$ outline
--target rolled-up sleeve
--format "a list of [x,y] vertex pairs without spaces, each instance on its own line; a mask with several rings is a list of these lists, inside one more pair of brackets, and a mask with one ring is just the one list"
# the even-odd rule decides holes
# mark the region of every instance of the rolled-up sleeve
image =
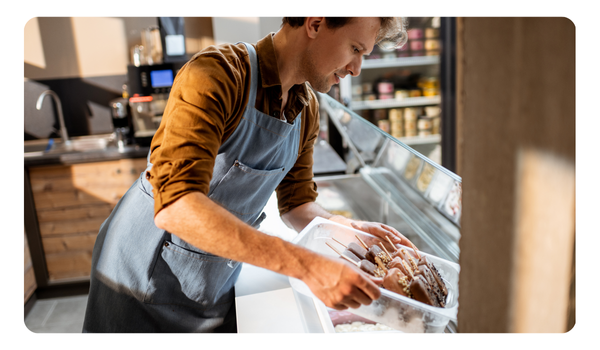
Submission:
[[315,201],[317,197],[317,186],[313,178],[313,156],[314,146],[317,140],[319,131],[319,122],[318,101],[314,94],[308,105],[303,112],[304,117],[302,121],[306,126],[303,131],[301,147],[298,158],[294,166],[288,173],[276,189],[279,213],[282,215],[302,204]]
[[192,59],[180,70],[173,84],[161,124],[154,137],[151,146],[152,152],[150,161],[153,165],[148,179],[153,188],[155,215],[162,209],[188,193],[196,191],[208,194],[216,155],[223,140],[237,125],[234,120],[242,104],[240,89],[241,80],[238,68],[217,52],[208,52]]

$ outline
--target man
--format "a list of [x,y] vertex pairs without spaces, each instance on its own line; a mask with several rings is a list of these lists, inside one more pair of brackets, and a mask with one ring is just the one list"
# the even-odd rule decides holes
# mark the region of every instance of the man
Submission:
[[264,216],[260,214],[272,192],[277,191],[280,214],[287,225],[300,232],[314,217],[319,216],[383,237],[388,236],[397,243],[409,244],[408,240],[393,228],[377,223],[361,222],[330,214],[313,202],[317,195],[312,170],[313,146],[318,133],[318,101],[308,86],[325,93],[344,76],[359,74],[363,55],[369,54],[377,42],[402,40],[406,34],[401,20],[394,18],[285,18],[279,31],[260,40],[255,46],[243,43],[207,48],[196,55],[180,70],[172,88],[162,122],[153,139],[147,169],[119,202],[100,230],[93,252],[90,294],[83,328],[83,332],[228,332],[236,328],[233,313],[233,286],[244,262],[302,280],[328,306],[339,310],[358,307],[378,298],[380,279],[370,277],[342,259],[332,259],[256,230]]

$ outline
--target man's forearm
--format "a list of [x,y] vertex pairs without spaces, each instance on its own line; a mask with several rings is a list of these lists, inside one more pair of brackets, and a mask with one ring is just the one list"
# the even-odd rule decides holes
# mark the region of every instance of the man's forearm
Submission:
[[282,215],[282,219],[287,226],[299,232],[311,222],[315,217],[319,216],[344,225],[351,227],[350,223],[352,220],[339,215],[334,215],[328,212],[315,202],[309,202],[301,205]]
[[301,279],[307,274],[313,264],[319,260],[319,256],[301,247],[294,245],[276,237],[265,234],[244,223],[236,217],[198,191],[186,195],[162,210],[155,216],[155,222],[158,227],[176,235],[185,241],[207,252],[226,258],[248,263],[290,276]]
[[[247,263],[302,280],[325,305],[340,310],[350,307],[358,307],[362,304],[368,304],[381,294],[375,282],[381,283],[381,281],[367,275],[354,266],[338,258],[329,257],[263,233],[246,224],[200,192],[192,192],[182,197],[175,202],[164,208],[155,216],[155,223],[158,227],[176,235],[185,241],[207,252],[226,258]],[[317,214],[324,214],[317,209],[313,208]]]

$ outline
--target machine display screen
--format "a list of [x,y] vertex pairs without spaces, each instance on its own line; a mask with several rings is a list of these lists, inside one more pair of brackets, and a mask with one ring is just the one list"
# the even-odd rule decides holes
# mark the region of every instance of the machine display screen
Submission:
[[169,69],[165,70],[156,70],[150,72],[151,82],[151,86],[154,88],[168,87],[172,86],[173,82],[173,71]]

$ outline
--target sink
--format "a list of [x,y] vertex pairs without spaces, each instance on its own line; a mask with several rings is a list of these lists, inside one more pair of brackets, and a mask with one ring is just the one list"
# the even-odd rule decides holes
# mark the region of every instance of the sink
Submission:
[[98,135],[75,137],[70,140],[69,144],[65,144],[63,140],[59,138],[55,139],[46,139],[27,141],[24,142],[24,157],[36,157],[48,155],[56,155],[79,152],[101,151],[105,150],[114,143],[112,134],[104,134],[102,135]]

